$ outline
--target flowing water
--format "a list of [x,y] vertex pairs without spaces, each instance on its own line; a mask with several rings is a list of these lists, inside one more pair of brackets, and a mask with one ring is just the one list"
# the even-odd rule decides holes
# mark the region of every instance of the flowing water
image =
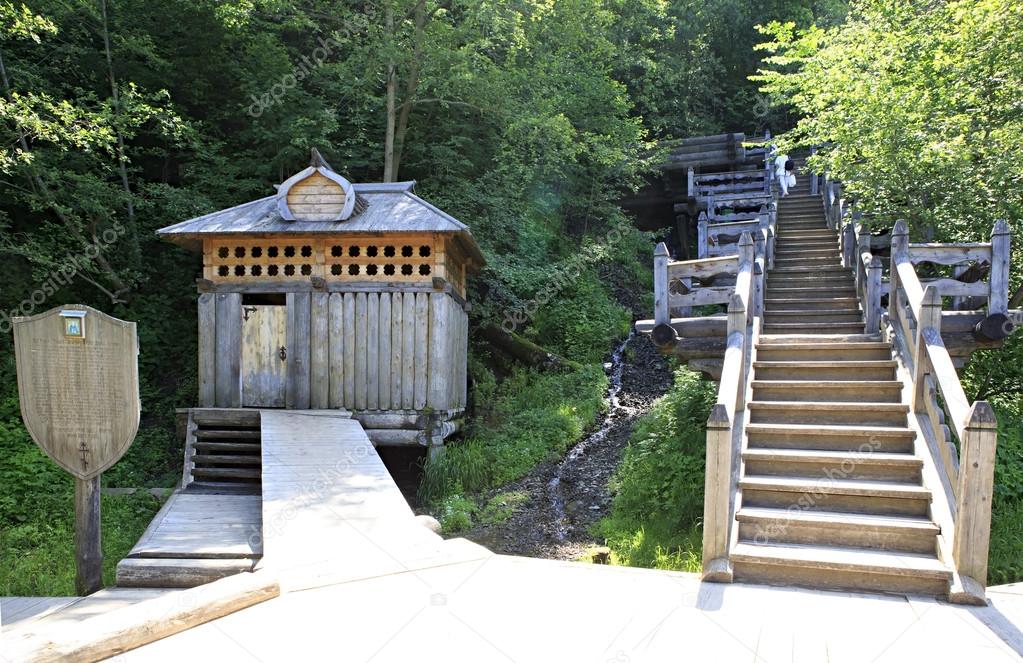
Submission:
[[622,376],[625,363],[623,354],[635,334],[633,330],[629,335],[612,353],[610,363],[608,397],[608,411],[598,429],[583,439],[572,448],[557,468],[554,476],[546,486],[552,510],[555,516],[554,535],[558,541],[565,541],[570,530],[564,496],[561,489],[563,477],[566,471],[584,455],[589,448],[604,441],[609,431],[615,423],[616,415],[623,409],[619,402],[618,397],[622,387]]

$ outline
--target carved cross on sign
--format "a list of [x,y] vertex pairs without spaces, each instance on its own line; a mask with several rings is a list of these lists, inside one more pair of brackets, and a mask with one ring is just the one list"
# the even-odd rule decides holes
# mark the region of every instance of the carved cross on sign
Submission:
[[86,443],[83,441],[79,444],[78,448],[80,455],[82,466],[83,472],[87,472],[89,464],[88,461],[88,456],[91,455],[91,451]]

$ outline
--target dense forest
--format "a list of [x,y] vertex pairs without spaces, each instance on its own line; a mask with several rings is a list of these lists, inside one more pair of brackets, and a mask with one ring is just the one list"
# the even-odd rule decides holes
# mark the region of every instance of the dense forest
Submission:
[[[470,225],[489,263],[471,283],[470,412],[462,438],[424,471],[419,500],[452,532],[467,528],[495,502],[482,498],[564,452],[590,430],[606,405],[604,359],[637,317],[650,317],[650,235],[634,230],[619,201],[655,174],[645,156],[658,140],[729,131],[780,133],[783,150],[822,144],[816,164],[847,183],[849,193],[881,223],[907,217],[917,235],[979,239],[999,216],[1022,229],[1019,95],[1023,67],[1023,14],[1008,0],[932,3],[820,0],[553,0],[485,1],[386,0],[378,2],[164,0],[0,1],[0,249],[5,263],[0,304],[0,594],[62,594],[72,587],[71,480],[38,451],[20,422],[9,319],[68,302],[84,302],[140,325],[143,425],[128,455],[104,476],[107,487],[170,487],[180,474],[182,442],[174,434],[174,409],[196,402],[195,284],[200,258],[155,239],[156,228],[263,196],[304,165],[313,146],[354,182],[417,180],[417,193]],[[595,529],[621,563],[691,569],[698,561],[703,426],[714,386],[679,368],[674,386],[639,425],[612,484],[617,496],[612,514]],[[1016,338],[1001,354],[976,359],[966,376],[974,395],[996,402],[1002,423],[991,581],[1023,577],[1023,437],[1020,433],[1023,347]],[[104,497],[104,546],[108,571],[133,543],[160,504],[142,491]],[[518,363],[494,347],[486,330],[501,326],[511,312],[534,311],[515,325],[514,333],[560,359],[555,368]],[[564,283],[547,306],[530,306],[552,279]]]

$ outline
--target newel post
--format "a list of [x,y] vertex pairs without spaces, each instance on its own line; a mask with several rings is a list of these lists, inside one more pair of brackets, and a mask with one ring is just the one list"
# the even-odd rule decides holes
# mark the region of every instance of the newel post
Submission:
[[935,286],[929,285],[924,288],[923,299],[920,305],[913,354],[913,411],[917,413],[926,413],[925,400],[927,396],[926,392],[925,375],[932,370],[928,359],[928,337],[936,336],[940,339],[942,315],[942,300],[939,290]]
[[665,242],[660,242],[656,247],[654,253],[654,318],[655,324],[670,324],[670,315],[668,285],[668,267],[669,255]]
[[993,229],[991,237],[991,246],[990,291],[988,303],[988,315],[1001,314],[1008,314],[1008,293],[1010,238],[1010,230],[1005,220],[998,220]]
[[899,300],[898,294],[899,284],[898,271],[897,267],[900,260],[908,255],[908,228],[905,221],[901,219],[896,222],[891,237],[890,280],[890,292],[888,308],[890,318],[897,315],[901,316],[898,306]]
[[957,493],[957,508],[954,537],[953,556],[956,568],[960,575],[966,595],[953,596],[956,602],[983,604],[987,577],[995,456],[997,441],[997,421],[993,410],[986,401],[978,401],[972,406],[961,444]]
[[689,167],[687,171],[687,195],[691,197],[696,197],[695,182],[695,172],[693,167]]
[[733,578],[731,564],[728,559],[730,514],[730,492],[732,468],[732,435],[731,414],[725,404],[718,403],[713,406],[707,424],[705,488],[703,525],[703,580],[715,582],[731,582]]
[[698,222],[698,258],[701,259],[707,258],[709,254],[708,221],[707,216],[701,212]]
[[[809,169],[808,170],[807,175],[810,179],[810,195],[818,195],[819,191],[819,177],[817,173]],[[811,157],[816,154],[816,147],[811,147]]]
[[855,269],[855,264],[857,252],[857,243],[854,223],[850,221],[843,226],[842,243],[843,266]]
[[866,274],[867,281],[866,288],[866,306],[865,333],[870,334],[878,333],[880,327],[881,309],[882,263],[880,257],[873,256]]

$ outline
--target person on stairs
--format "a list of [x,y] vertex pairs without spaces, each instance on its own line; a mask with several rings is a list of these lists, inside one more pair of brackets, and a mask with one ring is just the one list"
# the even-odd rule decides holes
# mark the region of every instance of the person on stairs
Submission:
[[774,161],[775,176],[781,188],[782,193],[782,197],[788,196],[789,180],[787,170],[790,163],[789,157],[783,154],[777,156]]

